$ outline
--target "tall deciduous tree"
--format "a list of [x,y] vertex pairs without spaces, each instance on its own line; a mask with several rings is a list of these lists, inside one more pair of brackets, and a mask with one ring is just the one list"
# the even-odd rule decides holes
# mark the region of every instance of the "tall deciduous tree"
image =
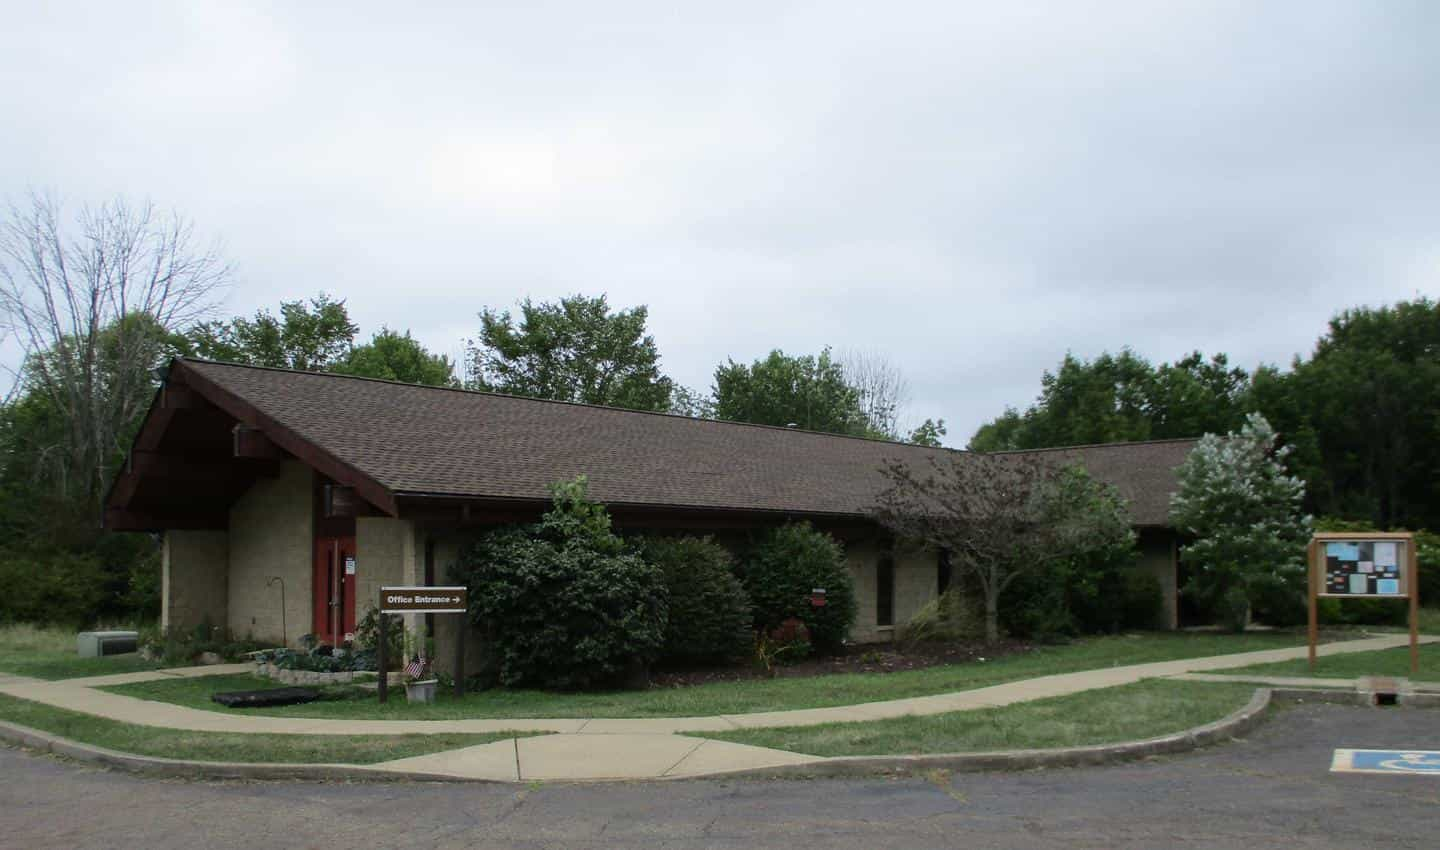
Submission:
[[307,303],[301,300],[281,302],[279,318],[267,310],[257,311],[253,318],[236,317],[228,321],[211,321],[200,325],[188,334],[195,352],[200,357],[229,362],[308,371],[330,370],[350,348],[358,327],[350,320],[344,301],[334,299],[322,292]]
[[942,438],[947,434],[947,430],[944,419],[933,420],[928,418],[910,433],[907,442],[918,445],[939,448],[942,444]]
[[1192,567],[1192,577],[1186,589],[1234,630],[1244,629],[1250,607],[1260,594],[1277,585],[1292,584],[1304,576],[1304,548],[1311,522],[1301,511],[1304,489],[1301,479],[1288,475],[1282,463],[1288,449],[1278,446],[1276,433],[1262,415],[1251,414],[1242,430],[1227,436],[1205,435],[1178,470],[1179,490],[1172,497],[1170,517],[1174,527],[1194,537],[1194,541],[1182,549],[1181,559]]
[[73,219],[66,219],[58,202],[34,195],[26,205],[11,205],[0,229],[0,327],[20,349],[22,357],[16,383],[22,393],[42,399],[56,421],[50,445],[43,447],[55,484],[79,505],[96,508],[135,423],[150,403],[154,385],[150,371],[169,354],[173,331],[186,327],[211,310],[232,271],[215,246],[201,246],[194,236],[192,223],[178,216],[161,214],[150,204],[135,205],[121,199],[81,209]]
[[695,418],[711,419],[715,416],[713,399],[707,395],[679,384],[673,385],[668,413]]
[[716,370],[712,391],[715,416],[720,419],[784,427],[793,425],[802,429],[852,435],[872,435],[862,404],[860,391],[847,382],[842,368],[826,347],[818,356],[790,356],[777,349],[764,358],[747,366],[730,360]]
[[999,640],[998,607],[1001,593],[1020,576],[1067,559],[1121,545],[1133,545],[1133,536],[1124,502],[1113,488],[1096,481],[1078,467],[1061,467],[1040,458],[1023,456],[935,453],[924,470],[894,460],[883,469],[888,485],[878,498],[873,517],[902,541],[924,544],[950,553],[951,563],[973,576],[984,598],[986,640],[993,643]]
[[968,446],[975,451],[989,451],[1198,436],[1240,427],[1248,401],[1249,378],[1243,370],[1230,367],[1223,353],[1207,359],[1197,351],[1175,362],[1155,366],[1127,349],[1116,355],[1107,353],[1088,361],[1067,354],[1057,371],[1044,373],[1040,398],[1023,413],[1012,408],[976,431]]
[[447,357],[430,353],[407,331],[403,334],[382,327],[367,344],[354,347],[333,367],[333,371],[345,374],[435,386],[453,386],[457,384],[453,365]]
[[911,397],[910,386],[902,371],[888,356],[876,351],[847,350],[842,352],[839,361],[844,381],[859,393],[860,406],[870,433],[893,440],[901,439],[900,425]]
[[1307,481],[1313,510],[1368,521],[1381,527],[1440,526],[1440,502],[1434,498],[1435,482],[1440,476],[1440,303],[1422,298],[1388,307],[1347,309],[1333,319],[1308,360],[1297,359],[1289,373],[1272,372],[1255,378],[1255,404],[1283,433],[1286,443],[1296,448],[1289,465]]
[[480,336],[467,346],[467,387],[548,399],[657,411],[669,410],[673,382],[660,372],[658,351],[653,338],[644,332],[649,311],[643,306],[612,312],[604,295],[593,297],[574,295],[555,303],[536,303],[527,298],[519,304],[520,314],[482,310]]

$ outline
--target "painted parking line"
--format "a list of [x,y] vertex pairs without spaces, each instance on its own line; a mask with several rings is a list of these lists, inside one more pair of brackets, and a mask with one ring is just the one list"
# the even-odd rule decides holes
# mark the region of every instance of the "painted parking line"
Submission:
[[1429,775],[1440,778],[1440,751],[1401,750],[1335,749],[1331,772],[1351,772],[1355,773]]

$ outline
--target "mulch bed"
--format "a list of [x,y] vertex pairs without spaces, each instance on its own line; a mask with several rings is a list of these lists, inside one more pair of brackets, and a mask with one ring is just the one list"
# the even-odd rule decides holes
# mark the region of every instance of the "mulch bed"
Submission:
[[[801,678],[843,673],[887,673],[998,658],[1031,651],[1035,645],[1027,641],[1005,640],[995,646],[981,643],[950,643],[904,647],[888,644],[849,646],[842,654],[812,658],[795,663],[778,665],[775,678]],[[752,664],[696,670],[666,670],[652,671],[650,677],[652,687],[679,687],[719,682],[734,682],[767,678],[766,673]]]

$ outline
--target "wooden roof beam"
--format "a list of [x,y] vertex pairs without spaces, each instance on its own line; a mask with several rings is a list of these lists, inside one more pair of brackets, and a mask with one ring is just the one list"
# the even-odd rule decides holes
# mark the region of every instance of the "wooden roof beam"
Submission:
[[276,460],[284,458],[287,454],[261,430],[238,423],[233,430],[233,455],[237,458]]
[[104,513],[103,527],[109,530],[122,531],[201,530],[224,530],[228,528],[228,512],[222,511],[152,512],[107,508]]

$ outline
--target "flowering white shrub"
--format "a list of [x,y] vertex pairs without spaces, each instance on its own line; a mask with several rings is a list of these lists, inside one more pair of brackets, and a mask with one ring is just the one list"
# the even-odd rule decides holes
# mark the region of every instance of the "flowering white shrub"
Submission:
[[1204,435],[1179,469],[1179,490],[1171,497],[1171,525],[1195,539],[1182,552],[1181,559],[1192,568],[1192,577],[1185,589],[1229,626],[1241,631],[1248,620],[1250,607],[1259,595],[1282,587],[1301,592],[1305,573],[1305,547],[1309,537],[1311,518],[1302,513],[1303,481],[1286,474],[1282,461],[1290,449],[1276,446],[1277,434],[1259,413],[1251,413],[1241,431],[1224,436]]

